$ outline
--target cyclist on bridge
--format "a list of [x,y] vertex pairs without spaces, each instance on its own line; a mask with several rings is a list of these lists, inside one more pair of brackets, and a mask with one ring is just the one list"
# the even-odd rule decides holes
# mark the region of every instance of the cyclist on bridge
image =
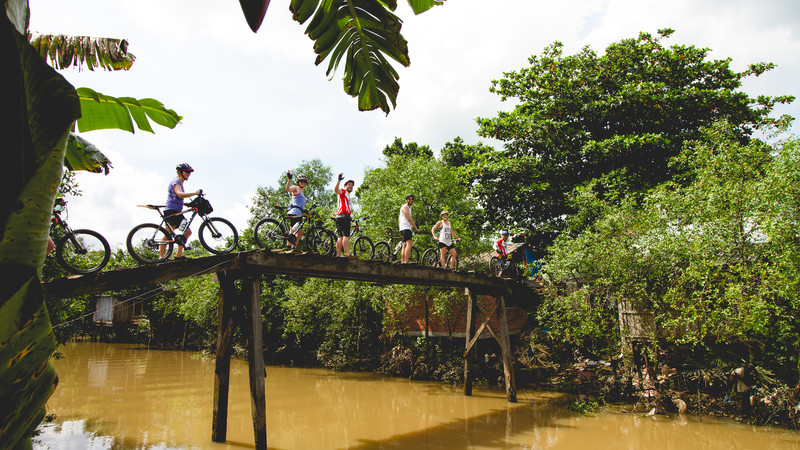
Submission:
[[[50,231],[52,234],[53,228],[59,219],[57,216],[65,209],[67,202],[61,196],[55,199],[53,210],[53,213],[51,219],[51,226]],[[46,253],[46,256],[50,254],[55,248],[55,244],[50,235],[48,235],[48,241]]]
[[[168,183],[166,206],[164,210],[165,221],[171,232],[175,232],[185,220],[183,214],[178,214],[183,210],[184,204],[184,199],[198,195],[198,192],[185,192],[183,184],[190,176],[194,170],[188,163],[181,163],[176,166],[177,177]],[[174,258],[179,259],[184,258],[183,254],[184,246],[180,241],[177,241],[177,247]],[[183,232],[184,239],[182,243],[185,243],[191,235],[191,230],[187,227]],[[162,257],[166,251],[166,244],[160,246],[159,252]]]
[[340,188],[340,184],[344,177],[343,173],[339,173],[334,189],[337,196],[337,209],[335,219],[337,227],[336,256],[341,257],[343,252],[345,257],[350,257],[350,249],[351,217],[352,210],[351,209],[350,197],[354,186],[354,180],[347,180],[344,184],[344,189]]
[[291,170],[287,170],[287,180],[285,189],[291,196],[288,213],[291,217],[290,221],[291,227],[287,244],[293,251],[297,251],[300,238],[302,237],[303,231],[300,225],[305,208],[306,200],[303,190],[307,186],[308,180],[306,176],[302,174],[297,176],[297,185],[291,185],[292,175]]
[[503,258],[507,258],[507,251],[506,242],[509,238],[509,232],[505,231],[501,231],[501,236],[495,243],[494,248],[496,252],[498,257]]
[[413,194],[408,194],[405,198],[405,203],[401,206],[398,218],[398,227],[402,237],[401,264],[407,264],[410,260],[412,245],[413,247],[413,232],[420,232],[413,220],[411,213],[411,207],[415,198]]
[[460,239],[453,230],[452,225],[448,219],[449,213],[446,209],[440,212],[440,220],[432,227],[431,232],[434,238],[437,239],[436,232],[437,228],[441,228],[438,238],[438,247],[440,254],[440,264],[441,268],[446,269],[446,256],[449,252],[451,256],[450,269],[454,269],[457,265],[457,253],[453,241]]
[[[506,242],[508,241],[510,234],[506,231],[501,231],[501,236],[495,243],[494,248],[497,254],[497,257],[501,259],[506,259],[508,255],[507,252]],[[498,275],[503,276],[504,269],[501,269]]]

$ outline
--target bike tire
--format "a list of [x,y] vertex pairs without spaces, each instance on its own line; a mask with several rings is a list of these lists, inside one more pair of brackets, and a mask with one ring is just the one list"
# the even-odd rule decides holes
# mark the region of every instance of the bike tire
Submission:
[[373,254],[373,260],[381,261],[390,262],[392,258],[392,255],[390,247],[388,243],[384,241],[380,241],[375,244]]
[[267,218],[258,222],[254,229],[254,239],[257,246],[263,249],[277,249],[285,247],[286,243],[286,231],[281,223],[275,219]]
[[[57,260],[64,268],[73,273],[78,274],[88,274],[100,271],[105,267],[110,260],[111,252],[109,244],[103,236],[93,230],[83,229],[73,230],[72,235],[67,235],[61,238],[56,244],[56,256]],[[80,246],[74,245],[77,240]]]
[[456,254],[456,257],[455,264],[451,264],[452,259],[453,255],[448,252],[445,263],[446,263],[446,267],[450,267],[452,269],[450,270],[458,271],[458,263],[459,259]]
[[[129,233],[126,240],[126,244],[129,254],[136,260],[142,263],[149,264],[161,262],[165,260],[172,254],[174,243],[169,232],[161,226],[150,223],[135,226]],[[162,257],[160,254],[160,246],[165,245],[165,251]]]
[[309,251],[323,255],[330,256],[334,255],[336,250],[335,241],[336,243],[336,238],[333,232],[325,228],[312,226],[304,236],[306,247]]
[[[415,247],[412,247],[410,256],[409,257],[409,263],[420,263],[421,261],[420,254],[419,250]],[[398,260],[400,259],[399,254],[398,252]]]
[[372,260],[374,255],[374,246],[370,238],[366,236],[359,236],[354,242],[352,248],[352,253],[357,259],[364,260]]
[[234,250],[238,244],[238,232],[231,222],[226,219],[217,217],[205,218],[199,229],[198,236],[202,246],[211,253],[216,254],[227,254]]
[[430,248],[425,250],[422,257],[422,263],[424,266],[434,268],[439,267],[439,250]]
[[490,274],[494,276],[499,276],[500,272],[502,271],[501,264],[501,259],[496,256],[492,256],[490,260],[489,265]]

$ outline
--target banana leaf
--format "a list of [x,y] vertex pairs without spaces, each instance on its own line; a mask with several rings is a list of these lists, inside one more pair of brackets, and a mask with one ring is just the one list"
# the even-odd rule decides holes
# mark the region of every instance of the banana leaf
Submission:
[[69,170],[74,171],[81,170],[96,173],[104,172],[107,176],[112,165],[108,158],[93,144],[75,133],[70,132],[67,145],[64,166]]
[[27,0],[6,0],[6,14],[0,14],[0,58],[7,101],[0,102],[0,110],[4,119],[0,124],[0,132],[6,139],[4,157],[5,174],[0,180],[0,268],[4,281],[0,286],[0,448],[29,447],[31,435],[45,413],[45,403],[55,388],[57,376],[48,359],[56,347],[39,277],[44,260],[52,204],[61,176],[68,133],[71,126],[80,114],[80,105],[74,88],[39,56],[29,43],[24,33],[27,22]]
[[147,98],[138,100],[130,97],[123,97],[115,98],[95,91],[89,88],[83,87],[76,89],[81,104],[81,116],[77,123],[77,129],[81,132],[102,129],[119,129],[135,133],[134,123],[141,130],[153,133],[150,120],[158,124],[171,129],[178,125],[182,117],[172,110],[167,108],[158,100]]

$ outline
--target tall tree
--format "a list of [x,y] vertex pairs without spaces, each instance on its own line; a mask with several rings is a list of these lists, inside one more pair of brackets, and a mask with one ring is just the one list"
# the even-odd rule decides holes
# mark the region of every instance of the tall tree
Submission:
[[755,128],[769,124],[789,122],[790,118],[772,119],[768,116],[777,102],[791,102],[795,97],[788,96],[751,98],[739,89],[744,78],[759,75],[775,66],[767,63],[753,64],[742,73],[731,70],[730,59],[707,60],[708,49],[682,45],[664,46],[662,41],[674,31],[666,28],[654,36],[647,33],[609,45],[602,56],[587,47],[575,55],[564,55],[561,43],[555,42],[540,55],[529,58],[529,67],[505,74],[503,79],[493,81],[491,90],[504,100],[515,99],[517,103],[512,111],[499,113],[495,118],[479,118],[479,134],[505,141],[504,150],[485,154],[469,166],[470,179],[476,182],[475,193],[488,215],[499,218],[508,217],[508,227],[520,221],[535,229],[559,231],[565,229],[565,219],[575,212],[566,199],[575,188],[593,183],[597,196],[613,200],[642,193],[664,181],[680,176],[684,168],[669,167],[668,160],[679,153],[685,141],[699,137],[699,129],[723,118],[733,125],[741,138],[746,138]]
[[736,128],[720,122],[705,131],[702,140],[688,143],[685,150],[674,162],[692,169],[694,176],[686,183],[665,182],[636,202],[625,199],[620,205],[598,199],[590,187],[580,188],[573,198],[576,209],[587,211],[598,219],[575,238],[563,233],[552,247],[545,271],[554,279],[561,280],[579,276],[584,287],[568,299],[556,293],[537,314],[562,336],[599,338],[605,335],[596,331],[618,329],[616,303],[625,301],[642,311],[652,312],[662,343],[690,344],[698,348],[720,345],[732,350],[726,362],[752,371],[756,364],[773,371],[786,383],[797,383],[798,377],[796,358],[800,333],[798,292],[800,276],[800,256],[798,252],[800,181],[798,142],[796,137],[773,148],[754,138],[744,145]]

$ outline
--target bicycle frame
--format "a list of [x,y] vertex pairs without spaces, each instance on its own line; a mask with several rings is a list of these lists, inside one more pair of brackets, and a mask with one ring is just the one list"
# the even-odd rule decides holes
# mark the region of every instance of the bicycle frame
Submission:
[[[188,229],[191,225],[194,219],[199,215],[201,219],[212,231],[212,235],[216,237],[221,233],[217,230],[212,221],[208,220],[207,216],[199,214],[198,207],[188,207],[181,211],[168,215],[164,215],[162,208],[165,206],[155,205],[139,205],[156,210],[161,218],[161,223],[158,225],[171,233],[167,237],[169,241],[181,244],[176,238],[177,235],[175,229],[167,223],[167,218],[189,213],[191,213],[190,217],[187,220],[186,228]],[[186,243],[183,241],[182,245]]]
[[[273,206],[277,210],[281,211],[280,217],[277,219],[281,225],[285,229],[286,229],[289,235],[296,235],[297,231],[303,229],[306,223],[310,221],[310,212],[308,212],[316,206],[314,205],[308,209],[302,209],[303,214],[299,215],[289,215],[282,212],[286,211],[286,207],[277,204]],[[301,218],[296,230],[292,230],[291,219],[295,218]]]
[[[82,242],[75,238],[75,235],[72,229],[68,226],[67,222],[62,219],[58,213],[54,213],[53,215],[56,220],[51,224],[50,231],[51,238],[57,238],[54,234],[56,227],[62,228],[66,237],[71,241],[76,248],[79,254],[85,254],[87,251]],[[57,239],[53,239],[54,242]]]

